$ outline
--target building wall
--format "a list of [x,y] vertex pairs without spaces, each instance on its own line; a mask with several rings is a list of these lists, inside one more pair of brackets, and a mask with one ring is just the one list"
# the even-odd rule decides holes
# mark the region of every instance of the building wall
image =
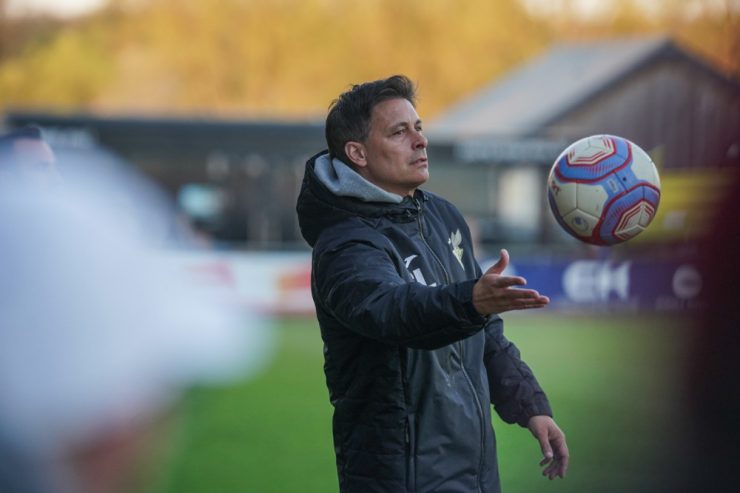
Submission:
[[154,181],[177,201],[183,189],[194,186],[221,201],[220,213],[210,218],[193,218],[198,228],[218,241],[238,247],[259,248],[281,248],[304,247],[305,243],[300,235],[295,212],[295,203],[302,179],[306,159],[325,147],[322,122],[285,123],[207,120],[113,118],[14,113],[5,116],[5,125],[10,129],[30,124],[39,125],[53,149],[72,148],[80,149],[102,147],[123,158]]
[[740,86],[733,84],[687,59],[669,57],[651,64],[565,115],[546,127],[543,133],[548,137],[572,140],[597,133],[610,133],[630,139],[648,151],[661,169],[710,167],[740,165]]

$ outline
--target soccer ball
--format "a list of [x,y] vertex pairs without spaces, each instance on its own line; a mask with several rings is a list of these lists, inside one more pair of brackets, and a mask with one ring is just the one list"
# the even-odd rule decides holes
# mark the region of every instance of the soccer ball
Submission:
[[612,245],[626,241],[640,233],[649,225],[656,213],[660,198],[660,182],[656,167],[646,152],[627,139],[610,135],[594,135],[574,142],[563,151],[553,164],[547,182],[548,199],[552,213],[564,230],[579,240],[596,245]]

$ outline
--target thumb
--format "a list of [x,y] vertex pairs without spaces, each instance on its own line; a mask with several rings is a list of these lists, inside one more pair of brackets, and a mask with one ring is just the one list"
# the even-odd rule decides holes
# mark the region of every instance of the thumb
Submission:
[[554,456],[552,448],[546,434],[540,434],[536,437],[539,442],[543,456],[543,458],[539,465],[547,464],[552,460]]
[[499,275],[505,270],[509,263],[509,255],[507,249],[501,249],[500,253],[500,257],[498,261],[486,271],[485,275],[491,274],[495,274]]
[[549,438],[550,433],[549,432],[548,426],[544,425],[539,417],[534,417],[529,420],[528,427],[532,434],[539,443],[543,457],[540,463],[542,465],[550,463],[554,456],[551,444]]

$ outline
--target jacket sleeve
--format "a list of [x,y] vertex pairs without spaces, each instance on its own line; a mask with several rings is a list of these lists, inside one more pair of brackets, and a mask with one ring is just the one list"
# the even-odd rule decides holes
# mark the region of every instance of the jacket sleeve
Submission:
[[315,257],[312,279],[315,301],[349,330],[378,341],[421,349],[435,349],[465,338],[481,330],[487,318],[478,314],[472,303],[472,292],[475,279],[436,287],[430,287],[404,279],[399,273],[389,253],[370,241],[353,240],[325,249]]
[[485,328],[485,340],[484,363],[488,377],[491,402],[499,415],[505,422],[518,424],[525,427],[530,417],[537,415],[544,415],[553,416],[547,397],[534,376],[531,370],[521,358],[518,348],[503,335],[503,322],[498,316],[493,316],[490,322]]

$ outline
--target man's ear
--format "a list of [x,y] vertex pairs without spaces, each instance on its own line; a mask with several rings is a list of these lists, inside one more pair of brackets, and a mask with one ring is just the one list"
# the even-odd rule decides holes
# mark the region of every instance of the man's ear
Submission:
[[346,155],[352,163],[348,163],[362,168],[367,166],[367,157],[365,147],[361,142],[350,141],[345,144],[344,150]]

